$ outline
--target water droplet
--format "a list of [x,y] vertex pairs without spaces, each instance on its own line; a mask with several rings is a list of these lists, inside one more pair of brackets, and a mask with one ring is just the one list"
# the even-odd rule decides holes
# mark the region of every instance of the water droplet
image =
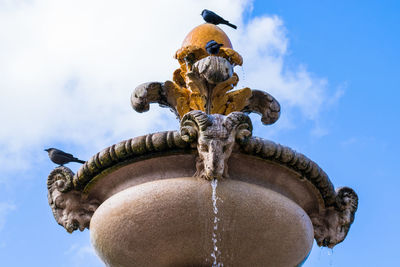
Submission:
[[328,250],[328,255],[331,256],[333,255],[333,249],[331,248],[329,249]]

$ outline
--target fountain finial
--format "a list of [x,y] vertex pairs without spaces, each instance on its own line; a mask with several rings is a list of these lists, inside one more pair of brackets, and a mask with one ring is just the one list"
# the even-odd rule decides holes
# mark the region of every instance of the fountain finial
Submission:
[[[209,114],[216,114],[227,115],[233,112],[255,112],[261,115],[263,124],[272,124],[279,118],[280,110],[280,105],[272,96],[263,91],[251,89],[247,87],[238,90],[234,90],[240,78],[234,71],[234,67],[243,64],[242,56],[232,48],[232,44],[225,32],[215,25],[207,23],[196,27],[185,37],[181,48],[174,54],[180,66],[173,74],[173,81],[144,83],[135,88],[131,98],[132,107],[139,112],[148,111],[150,103],[158,103],[162,106],[167,106],[181,119],[187,113],[194,110],[199,110]],[[209,54],[206,49],[206,45],[212,40],[222,45],[216,54]]]
[[189,46],[196,46],[204,48],[206,44],[209,40],[214,40],[219,43],[223,43],[223,47],[233,49],[233,47],[229,38],[225,32],[219,27],[213,24],[208,23],[204,23],[196,27],[189,32],[185,38],[182,44],[182,48]]

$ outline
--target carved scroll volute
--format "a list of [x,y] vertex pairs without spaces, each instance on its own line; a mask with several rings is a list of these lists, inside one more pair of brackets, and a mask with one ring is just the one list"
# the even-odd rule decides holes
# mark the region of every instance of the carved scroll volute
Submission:
[[93,214],[99,205],[98,201],[94,199],[91,200],[84,198],[81,191],[74,189],[73,180],[74,173],[69,168],[62,166],[56,168],[49,174],[47,183],[48,189],[48,200],[54,216],[55,220],[70,233],[78,229],[82,232],[85,228],[89,228],[90,221]]
[[326,209],[320,214],[310,216],[314,227],[314,235],[318,245],[332,248],[339,243],[343,241],[346,237],[351,225],[354,220],[354,216],[358,206],[358,197],[352,188],[344,187],[336,189],[336,205]]
[[224,178],[228,178],[228,165],[227,163],[236,142],[240,145],[244,144],[251,137],[252,129],[252,122],[246,114],[239,112],[234,112],[226,116],[216,114],[212,115],[208,115],[201,111],[191,111],[182,118],[181,125],[181,136],[183,140],[189,143],[197,143],[197,149],[198,153],[195,176],[204,178],[208,180]]
[[231,131],[235,131],[235,139],[240,145],[244,145],[249,140],[252,135],[252,129],[253,131],[252,123],[249,117],[245,114],[241,112],[232,112],[226,117],[225,122],[226,127],[228,127]]
[[207,128],[213,124],[212,119],[212,117],[201,111],[197,110],[196,111],[192,111],[185,114],[181,121],[181,136],[184,141],[190,143],[196,142],[198,138],[199,132],[205,132]]
[[250,99],[248,99],[247,104],[241,111],[243,112],[250,113],[254,112],[261,115],[261,119],[262,123],[267,125],[275,123],[279,119],[280,115],[280,105],[278,101],[271,95],[264,91],[256,90],[252,90],[252,95]]

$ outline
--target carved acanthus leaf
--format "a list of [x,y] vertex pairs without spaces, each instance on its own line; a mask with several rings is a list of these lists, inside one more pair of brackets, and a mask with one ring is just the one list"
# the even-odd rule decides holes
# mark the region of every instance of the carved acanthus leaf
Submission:
[[253,112],[261,114],[263,124],[272,124],[279,118],[280,112],[280,105],[272,96],[265,92],[257,90],[252,90],[248,87],[237,90],[233,90],[238,83],[239,78],[237,74],[233,72],[234,65],[242,65],[242,58],[238,53],[231,49],[222,47],[217,55],[209,55],[204,48],[193,46],[188,46],[181,49],[175,54],[181,66],[173,74],[173,81],[144,83],[136,87],[131,97],[131,102],[132,106],[136,111],[141,112],[148,111],[150,103],[158,103],[162,106],[168,107],[181,119],[187,112],[195,110],[200,110],[210,114],[218,114],[227,115],[233,112],[244,112],[249,113]]

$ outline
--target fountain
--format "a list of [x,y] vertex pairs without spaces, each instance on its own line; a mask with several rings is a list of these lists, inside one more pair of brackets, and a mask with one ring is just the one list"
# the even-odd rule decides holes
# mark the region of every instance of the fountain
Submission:
[[[279,119],[280,106],[276,99],[266,92],[247,88],[233,90],[239,81],[233,67],[242,65],[242,57],[234,50],[228,37],[218,26],[206,23],[195,28],[187,36],[175,56],[181,66],[173,73],[172,81],[146,83],[136,87],[131,97],[132,107],[139,112],[148,111],[150,102],[171,108],[180,121],[180,130],[155,133],[129,139],[113,145],[96,154],[81,167],[76,174],[64,166],[57,167],[50,174],[48,180],[49,203],[57,222],[69,232],[90,228],[91,241],[99,257],[109,266],[300,266],[310,252],[314,238],[318,245],[331,248],[344,240],[354,219],[359,199],[351,188],[345,187],[335,190],[327,175],[316,163],[292,149],[252,135],[253,125],[247,114],[253,112],[261,115],[261,121],[265,124],[271,124]],[[211,39],[223,45],[215,55],[208,54],[204,47]]]

